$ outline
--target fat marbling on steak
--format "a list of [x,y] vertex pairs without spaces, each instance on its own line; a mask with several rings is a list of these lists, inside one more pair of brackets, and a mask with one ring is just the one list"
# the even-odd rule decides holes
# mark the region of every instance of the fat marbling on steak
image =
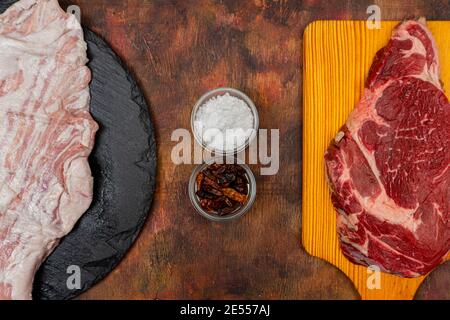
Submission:
[[20,0],[0,16],[0,255],[0,299],[31,299],[33,278],[42,261],[49,255],[58,243],[59,239],[67,234],[91,203],[93,182],[87,158],[92,150],[97,126],[89,112],[89,93],[90,71],[87,67],[86,46],[80,25],[74,16],[66,14],[59,6],[57,0]]
[[416,277],[429,272],[444,260],[450,249],[450,104],[441,87],[439,72],[440,68],[436,44],[423,18],[418,21],[406,21],[396,27],[388,44],[377,53],[367,79],[363,97],[325,153],[326,170],[333,204],[337,212],[337,228],[342,251],[347,258],[357,264],[378,266],[383,271],[406,277]]

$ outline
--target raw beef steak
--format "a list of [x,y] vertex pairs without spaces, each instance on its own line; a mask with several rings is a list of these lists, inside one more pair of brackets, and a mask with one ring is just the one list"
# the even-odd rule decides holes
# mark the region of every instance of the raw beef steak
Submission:
[[434,40],[423,19],[416,21],[407,21],[396,27],[388,44],[377,53],[367,79],[365,91],[361,100],[330,146],[325,155],[326,169],[333,204],[337,211],[337,227],[341,248],[345,256],[354,263],[365,265],[376,265],[384,271],[406,277],[416,277],[428,273],[444,260],[450,249],[450,104],[440,85],[438,52]]
[[66,14],[59,6],[57,0],[20,0],[0,16],[0,255],[0,299],[30,299],[34,274],[42,262],[55,247],[61,237],[67,234],[91,203],[93,182],[87,158],[91,151],[97,126],[89,112],[89,92],[90,72],[86,65],[86,48],[81,27],[74,16]]

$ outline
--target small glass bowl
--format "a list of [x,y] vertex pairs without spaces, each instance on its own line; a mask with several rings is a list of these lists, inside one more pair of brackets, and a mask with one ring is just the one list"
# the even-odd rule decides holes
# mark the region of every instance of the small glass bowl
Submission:
[[210,213],[202,208],[199,202],[199,198],[196,194],[197,189],[196,184],[196,178],[198,174],[211,164],[212,164],[220,160],[221,161],[217,163],[226,163],[224,157],[216,157],[206,161],[205,163],[197,166],[192,173],[189,182],[188,191],[191,202],[194,207],[199,214],[208,219],[213,221],[220,222],[235,220],[243,216],[252,206],[256,198],[256,181],[253,173],[249,167],[246,164],[242,163],[235,158],[233,163],[239,165],[246,171],[246,175],[248,180],[248,194],[246,203],[241,207],[234,212],[228,215],[220,216]]
[[[236,89],[230,88],[219,88],[209,91],[202,96],[196,103],[192,111],[191,116],[191,129],[193,133],[195,139],[197,143],[210,152],[214,152],[214,154],[219,155],[232,155],[237,154],[246,149],[252,141],[256,138],[257,132],[259,128],[259,117],[258,112],[253,102],[247,95],[240,91]],[[198,134],[195,129],[195,119],[198,108],[209,100],[214,97],[219,96],[226,94],[227,93],[230,95],[238,98],[242,100],[247,104],[251,111],[253,116],[253,129],[252,133],[249,138],[247,138],[244,144],[238,146],[232,150],[226,150],[214,149],[208,146]]]

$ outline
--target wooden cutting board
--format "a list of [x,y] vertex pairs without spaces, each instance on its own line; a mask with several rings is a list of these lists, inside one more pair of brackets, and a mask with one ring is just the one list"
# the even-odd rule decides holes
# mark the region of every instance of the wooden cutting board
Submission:
[[[373,284],[376,280],[366,267],[356,265],[348,261],[340,251],[336,230],[336,215],[332,206],[326,181],[323,156],[327,147],[359,100],[364,88],[364,82],[376,52],[387,43],[393,29],[399,23],[394,21],[382,22],[381,29],[368,30],[365,21],[317,21],[310,24],[304,32],[304,89],[303,170],[302,234],[304,248],[310,254],[328,261],[344,272],[353,282],[363,299],[412,299],[425,277],[407,279],[387,274],[381,273],[379,289],[368,289],[367,283]],[[441,67],[441,78],[448,96],[450,86],[450,22],[432,21],[428,25],[436,40],[440,55]]]

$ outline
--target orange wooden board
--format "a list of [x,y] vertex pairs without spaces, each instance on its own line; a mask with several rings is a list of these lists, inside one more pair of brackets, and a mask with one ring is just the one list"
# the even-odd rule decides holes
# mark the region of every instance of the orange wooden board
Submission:
[[[363,299],[412,299],[424,278],[407,279],[387,274],[381,272],[379,289],[368,289],[367,282],[373,284],[373,274],[365,267],[356,265],[348,261],[340,251],[336,230],[336,215],[332,206],[325,177],[325,169],[323,157],[325,150],[359,100],[363,91],[365,79],[376,52],[387,43],[393,29],[398,22],[390,21],[382,22],[381,29],[367,29],[365,21],[316,21],[307,26],[304,33],[304,59],[303,110],[304,114],[303,143],[303,191],[302,214],[302,239],[304,247],[309,254],[323,259],[338,267],[352,280]],[[428,25],[436,40],[440,54],[441,68],[441,79],[448,94],[450,87],[450,21],[430,21]]]

